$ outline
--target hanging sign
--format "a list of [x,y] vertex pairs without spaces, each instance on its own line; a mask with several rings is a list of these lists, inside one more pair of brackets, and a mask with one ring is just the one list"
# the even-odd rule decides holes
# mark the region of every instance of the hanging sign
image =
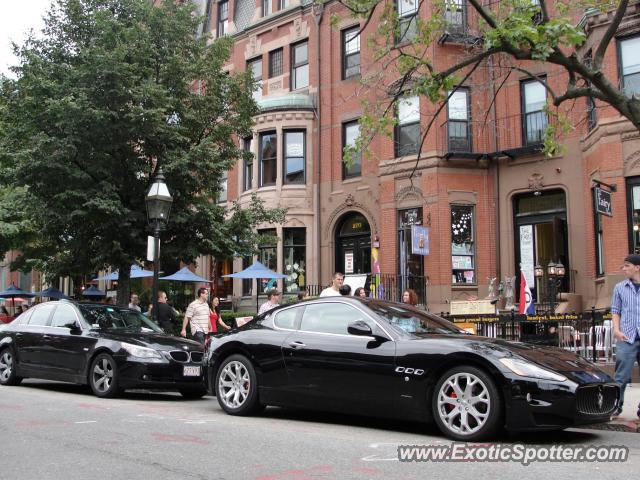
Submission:
[[411,225],[411,240],[412,254],[421,255],[429,255],[429,228],[417,225]]
[[612,217],[612,205],[611,192],[602,189],[598,187],[595,187],[596,212],[600,214],[606,215]]

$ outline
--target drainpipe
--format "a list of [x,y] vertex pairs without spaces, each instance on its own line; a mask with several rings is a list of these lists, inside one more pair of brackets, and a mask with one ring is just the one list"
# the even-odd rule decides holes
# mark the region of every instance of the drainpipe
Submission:
[[320,41],[320,26],[322,21],[324,10],[324,3],[314,3],[312,10],[315,16],[316,30],[316,69],[318,81],[317,99],[316,106],[316,122],[317,126],[316,133],[316,153],[315,157],[316,171],[316,191],[315,212],[316,246],[316,285],[321,285],[321,264],[320,260],[321,244],[321,211],[320,204],[321,194],[320,190],[321,184],[321,163],[320,159],[321,153],[321,91],[320,58],[321,54]]
[[[500,238],[500,169],[499,160],[496,156],[495,161],[495,179],[494,183],[495,193],[494,199],[495,205],[495,223],[496,235],[495,246],[496,272],[497,282],[500,283],[501,274],[500,251],[500,247],[501,243]],[[494,65],[492,56],[488,56],[489,72],[489,79],[493,98],[492,109],[493,126],[492,130],[493,138],[493,151],[498,152],[497,125],[497,119],[496,104],[497,102],[495,84],[493,78]]]

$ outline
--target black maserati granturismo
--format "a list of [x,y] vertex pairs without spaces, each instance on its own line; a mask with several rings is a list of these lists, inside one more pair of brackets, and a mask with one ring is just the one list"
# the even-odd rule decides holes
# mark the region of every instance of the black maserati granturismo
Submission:
[[79,303],[63,300],[43,303],[28,310],[9,324],[0,326],[0,385],[17,385],[26,377],[89,385],[96,396],[113,397],[123,390],[136,388],[170,390],[178,390],[185,398],[199,398],[206,394],[202,367],[203,347],[197,342],[167,335],[153,322],[138,312],[114,306],[95,303]]
[[441,318],[404,304],[349,297],[326,297],[279,307],[257,317],[229,334],[212,336],[205,357],[208,381],[222,409],[232,415],[255,414],[268,405],[322,410],[432,422],[446,435],[457,440],[471,441],[492,437],[502,428],[512,431],[539,430],[558,430],[577,425],[607,422],[618,405],[619,388],[612,378],[575,354],[555,347],[542,347],[472,335]]

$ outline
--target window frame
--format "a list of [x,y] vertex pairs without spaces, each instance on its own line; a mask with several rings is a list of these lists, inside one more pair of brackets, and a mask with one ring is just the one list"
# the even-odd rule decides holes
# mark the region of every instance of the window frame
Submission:
[[[477,272],[478,268],[477,261],[477,209],[475,204],[459,203],[451,203],[449,206],[450,215],[449,230],[450,235],[451,259],[451,266],[452,286],[467,285],[478,285]],[[453,226],[453,213],[454,209],[469,209],[471,212],[471,241],[455,245],[462,245],[471,244],[471,251],[463,253],[457,251],[454,255]],[[472,264],[472,268],[454,268],[453,257],[459,256],[471,257]],[[473,282],[457,281],[458,276],[456,272],[462,272],[462,278],[465,279],[464,272],[473,271]],[[454,281],[454,275],[457,279]]]
[[[217,39],[228,34],[229,22],[229,0],[218,1],[217,8],[217,24],[216,33]],[[223,7],[226,7],[226,17],[221,19],[221,14]]]
[[[290,50],[290,90],[292,91],[310,87],[309,86],[310,82],[309,47],[309,44],[308,39],[304,40],[291,45]],[[307,81],[306,85],[302,86],[298,86],[296,83],[296,73],[298,69],[305,67],[307,67]],[[296,49],[302,45],[306,45],[307,54],[305,63],[296,63]]]
[[[287,274],[287,255],[289,250],[293,250],[294,254],[296,249],[303,249],[303,257],[302,261],[296,261],[295,254],[291,255],[294,263],[298,263],[299,267],[304,270],[304,280],[303,285],[298,284],[299,276],[296,280],[289,282],[288,278],[283,279],[284,287],[285,291],[289,292],[288,288],[295,283],[299,288],[291,293],[300,291],[305,289],[307,285],[307,277],[306,273],[307,265],[307,227],[289,227],[282,230],[283,245],[282,249],[283,255],[283,270],[286,276]],[[290,232],[293,235],[294,231],[302,232],[304,239],[304,244],[295,243],[287,244],[287,236]],[[291,237],[295,240],[294,236]],[[291,273],[297,273],[292,271]]]
[[[400,158],[405,156],[416,155],[420,149],[421,128],[420,115],[420,95],[412,95],[408,97],[405,96],[398,98],[398,101],[408,98],[416,98],[418,103],[418,119],[415,121],[401,123],[400,114],[400,107],[397,101],[396,103],[396,114],[397,122],[394,129],[394,152],[395,158]],[[403,129],[415,128],[416,125],[418,128],[418,137],[415,143],[414,149],[410,151],[407,151],[407,147],[401,147],[399,139],[400,140]]]
[[220,185],[220,189],[218,193],[217,200],[217,204],[227,203],[228,199],[228,175],[229,173],[226,169],[221,175]]
[[[277,182],[277,171],[278,149],[278,135],[276,130],[270,130],[268,131],[260,132],[258,137],[259,139],[258,154],[259,152],[259,177],[258,182],[259,188],[264,187],[275,186]],[[274,177],[273,182],[264,183],[264,164],[265,160],[263,157],[263,138],[267,136],[272,136],[275,140],[275,150],[274,157],[270,157],[267,161],[273,161],[274,167]]]
[[[268,60],[268,77],[269,79],[277,77],[283,75],[284,71],[284,55],[283,48],[282,47],[269,51]],[[280,65],[275,65],[275,61],[279,58],[279,64]],[[278,71],[276,73],[276,66]]]
[[[284,129],[282,133],[283,141],[282,159],[283,161],[283,184],[290,185],[302,184],[302,185],[306,184],[306,163],[307,159],[306,154],[307,144],[306,133],[306,129]],[[287,135],[293,133],[302,133],[303,148],[302,157],[287,156]],[[302,180],[292,181],[288,179],[287,166],[287,160],[290,158],[302,158]]]
[[[258,261],[264,264],[267,268],[271,268],[268,261],[265,260],[264,256],[264,252],[272,249],[275,257],[275,265],[272,269],[277,271],[278,257],[278,249],[277,230],[274,228],[269,228],[265,229],[261,229],[257,230],[258,235],[275,237],[276,239],[275,244],[258,245]],[[269,279],[256,279],[256,285],[257,293],[260,294],[265,293],[265,285]]]
[[243,192],[249,191],[253,189],[253,169],[255,161],[255,157],[252,152],[251,148],[253,140],[253,137],[246,137],[242,139],[243,145],[243,151],[251,153],[251,160],[245,159],[243,163]]
[[[626,75],[624,75],[624,60],[622,48],[623,43],[634,40],[638,39],[640,42],[640,34],[634,34],[623,37],[617,39],[616,44],[617,49],[618,71],[620,89],[627,95],[625,84],[625,77],[633,75],[638,75],[640,78],[640,71]],[[637,92],[632,92],[636,97],[640,97],[640,86]],[[640,79],[638,84],[640,85]],[[640,52],[638,54],[640,57]]]
[[[414,0],[416,9],[409,13],[401,14],[400,9],[400,5],[402,4],[402,0],[394,0],[395,6],[395,11],[398,18],[399,31],[395,37],[394,42],[396,46],[412,41],[417,36],[417,21],[419,13],[419,8],[420,4],[419,0]],[[403,34],[403,24],[407,25]],[[410,28],[413,22],[414,27]]]
[[[360,29],[360,25],[350,27],[346,28],[341,31],[342,61],[342,79],[345,80],[353,77],[360,76],[361,57],[360,59],[361,52]],[[347,74],[348,65],[347,64],[349,58],[356,55],[358,56],[357,72]],[[347,44],[354,41],[356,37],[358,43],[357,52],[347,53]],[[347,41],[347,35],[351,34],[355,31],[358,34]]]
[[[522,145],[526,147],[541,145],[544,141],[544,132],[548,123],[548,119],[544,111],[544,106],[540,110],[536,110],[531,112],[527,112],[526,84],[538,84],[542,88],[545,93],[545,106],[548,100],[548,93],[544,85],[534,78],[528,78],[520,81],[521,113]],[[542,132],[540,140],[532,139],[534,140],[529,140],[528,115],[538,114],[542,113],[541,117],[543,120],[543,127],[540,131]],[[546,75],[542,75],[538,77],[545,82],[546,79]]]
[[265,17],[272,14],[273,12],[272,0],[262,0],[261,11],[261,17]]
[[[456,90],[450,93],[450,97],[447,103],[447,143],[449,152],[457,151],[460,152],[473,152],[473,139],[471,127],[471,92],[469,87],[462,87],[462,86],[455,89]],[[464,123],[465,127],[467,147],[463,149],[456,148],[452,148],[451,143],[452,142],[451,127],[451,122]],[[451,112],[450,108],[451,104],[451,100],[457,93],[462,93],[465,95],[466,109],[465,119],[459,119],[451,118]],[[455,137],[459,139],[463,137]]]
[[[362,177],[362,153],[361,151],[357,162],[348,170],[344,162],[344,151],[346,147],[351,145],[347,145],[347,129],[350,127],[356,126],[358,130],[358,137],[360,134],[360,127],[357,119],[343,122],[342,127],[342,150],[343,154],[342,159],[342,179],[345,180],[352,178]],[[359,168],[358,168],[357,172],[353,172],[353,167],[357,164]]]
[[[258,89],[253,93],[253,98],[257,101],[262,99],[263,93],[263,60],[262,56],[258,56],[247,60],[246,65],[246,70],[251,72],[253,78],[259,85]],[[259,77],[254,76],[254,70],[253,65],[259,63],[260,65],[259,69],[260,73]]]

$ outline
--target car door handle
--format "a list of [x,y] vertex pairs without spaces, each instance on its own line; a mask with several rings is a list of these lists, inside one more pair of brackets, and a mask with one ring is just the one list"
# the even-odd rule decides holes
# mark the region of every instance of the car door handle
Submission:
[[51,338],[51,336],[45,334],[42,338],[44,339],[42,340],[50,340]]
[[300,341],[294,341],[289,343],[290,347],[291,347],[294,349],[301,349],[307,347],[305,346],[307,345]]

